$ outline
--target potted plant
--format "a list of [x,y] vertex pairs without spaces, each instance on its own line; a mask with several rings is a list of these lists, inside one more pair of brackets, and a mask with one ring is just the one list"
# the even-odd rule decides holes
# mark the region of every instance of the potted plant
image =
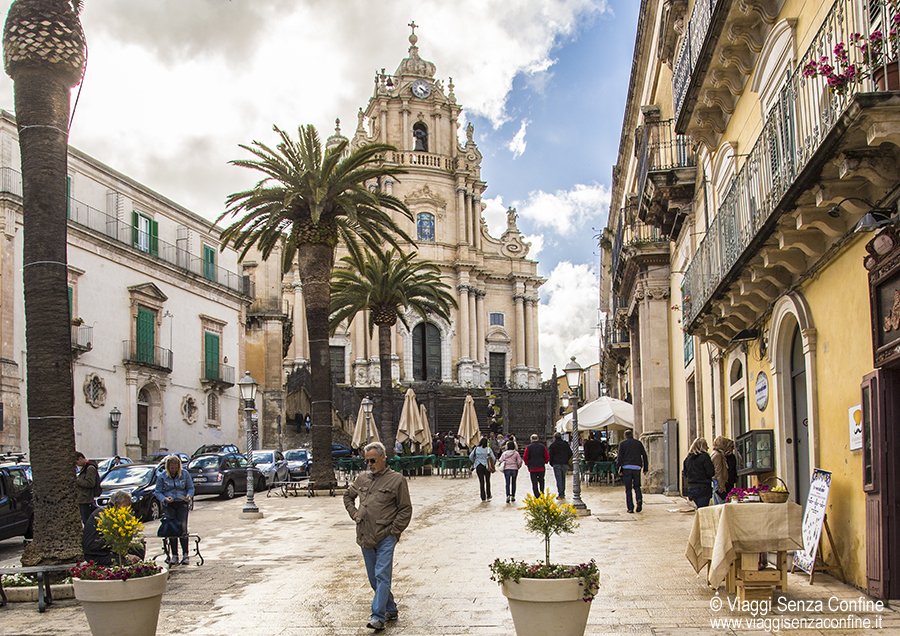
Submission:
[[70,570],[76,599],[82,603],[92,634],[96,636],[151,636],[155,635],[162,596],[166,589],[168,570],[149,562],[128,563],[127,556],[132,545],[141,541],[143,525],[135,516],[130,507],[111,507],[100,512],[97,519],[98,529],[106,544],[117,557],[118,564],[111,567],[96,564],[92,561],[80,564]]
[[593,599],[599,587],[599,571],[594,560],[574,566],[554,564],[550,562],[550,539],[554,534],[573,533],[577,525],[577,515],[573,506],[559,502],[546,490],[541,497],[525,496],[524,509],[527,529],[544,537],[545,561],[532,564],[521,561],[496,559],[490,567],[493,580],[500,584],[502,592],[508,599],[517,635],[522,636],[583,636]]

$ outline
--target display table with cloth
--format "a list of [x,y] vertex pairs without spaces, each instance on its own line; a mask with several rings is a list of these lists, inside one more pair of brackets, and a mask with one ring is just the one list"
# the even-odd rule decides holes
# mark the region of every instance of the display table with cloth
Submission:
[[[701,508],[696,512],[686,552],[686,556],[698,574],[705,565],[709,565],[707,581],[711,587],[716,588],[724,581],[732,593],[743,581],[772,582],[784,591],[786,587],[787,561],[785,552],[803,549],[802,528],[803,509],[795,502],[773,504],[757,503],[731,503]],[[768,569],[769,575],[754,574],[751,565],[758,562],[760,553],[778,552],[778,573]]]

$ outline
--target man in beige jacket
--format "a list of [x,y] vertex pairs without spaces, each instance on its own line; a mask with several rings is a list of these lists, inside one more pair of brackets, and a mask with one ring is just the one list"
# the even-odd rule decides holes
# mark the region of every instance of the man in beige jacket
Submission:
[[[377,631],[383,630],[385,622],[398,619],[398,609],[391,591],[392,568],[394,547],[411,520],[412,508],[406,478],[386,466],[385,446],[378,442],[372,442],[365,447],[365,458],[369,472],[362,473],[348,489],[344,496],[344,505],[352,519],[356,522],[357,542],[361,547],[370,584],[374,592],[371,617],[366,627]],[[355,504],[359,497],[359,507]]]

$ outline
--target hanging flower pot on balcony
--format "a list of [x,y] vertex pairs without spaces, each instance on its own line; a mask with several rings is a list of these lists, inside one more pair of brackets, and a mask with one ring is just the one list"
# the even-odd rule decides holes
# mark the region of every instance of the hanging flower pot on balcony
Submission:
[[896,60],[873,69],[872,75],[875,82],[878,87],[879,91],[896,91],[900,90],[900,69],[898,69],[898,61]]

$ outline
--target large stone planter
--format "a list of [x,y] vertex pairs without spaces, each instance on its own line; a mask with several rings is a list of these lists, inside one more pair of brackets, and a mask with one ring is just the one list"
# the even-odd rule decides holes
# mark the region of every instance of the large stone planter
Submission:
[[73,579],[75,598],[80,601],[85,612],[93,636],[155,636],[162,596],[166,589],[168,571],[164,568],[161,573],[148,577],[129,579],[125,581],[100,581]]
[[517,636],[583,636],[592,603],[583,601],[585,591],[580,578],[557,579],[522,579],[517,583],[511,580],[503,583],[501,589],[508,600],[516,631]]

